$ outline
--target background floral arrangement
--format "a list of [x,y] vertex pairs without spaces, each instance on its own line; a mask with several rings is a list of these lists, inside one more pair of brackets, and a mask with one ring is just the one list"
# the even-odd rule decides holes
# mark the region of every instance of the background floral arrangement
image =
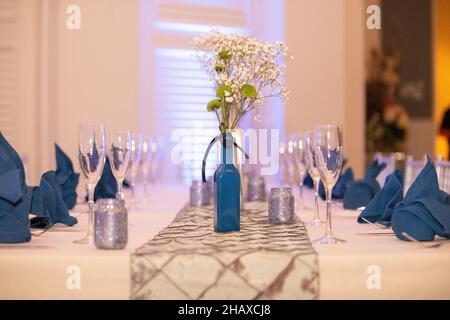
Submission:
[[197,57],[209,74],[210,80],[214,82],[216,91],[216,99],[211,100],[207,105],[207,111],[216,113],[221,133],[225,133],[227,130],[236,128],[241,118],[250,111],[255,110],[257,120],[260,116],[260,110],[265,98],[278,97],[285,101],[288,97],[288,92],[283,82],[288,54],[288,49],[282,41],[273,44],[257,40],[249,36],[232,34],[225,34],[214,30],[207,34],[196,37],[192,41],[192,45],[197,53]]
[[370,151],[393,152],[399,152],[404,151],[404,143],[407,136],[409,118],[404,108],[399,105],[390,105],[383,108],[382,113],[375,113],[370,119],[367,126],[369,149]]
[[369,77],[366,86],[367,108],[367,148],[369,153],[380,152],[405,152],[405,142],[407,137],[409,124],[409,116],[403,106],[394,103],[400,80],[397,70],[400,62],[400,55],[396,52],[390,55],[385,56],[376,50],[372,50],[371,55],[371,63],[369,66]]

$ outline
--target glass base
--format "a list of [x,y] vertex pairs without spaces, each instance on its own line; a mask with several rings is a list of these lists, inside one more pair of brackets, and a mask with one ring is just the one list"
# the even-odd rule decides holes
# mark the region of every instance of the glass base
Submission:
[[347,242],[344,240],[340,239],[333,236],[324,236],[320,238],[312,241],[312,243],[321,244],[335,244]]
[[152,198],[150,194],[146,195],[144,195],[143,199],[141,201],[142,204],[147,205],[151,203],[152,202]]
[[325,222],[319,219],[315,219],[306,223],[309,226],[315,226],[319,227],[320,226],[324,226],[325,224]]
[[77,244],[88,245],[93,243],[93,241],[92,237],[86,236],[84,238],[77,240],[73,241],[73,243]]

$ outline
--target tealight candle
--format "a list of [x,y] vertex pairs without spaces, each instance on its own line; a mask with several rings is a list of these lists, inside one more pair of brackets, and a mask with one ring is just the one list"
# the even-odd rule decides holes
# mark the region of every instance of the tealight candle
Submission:
[[116,250],[125,248],[128,240],[128,215],[123,200],[107,199],[99,199],[96,204],[96,208],[94,214],[94,240],[95,246],[99,249]]
[[214,181],[214,176],[210,176],[207,180],[207,182],[210,188],[211,196],[214,197],[214,191],[215,193],[214,186],[215,186]]
[[190,205],[194,207],[197,207],[210,205],[212,196],[211,190],[210,186],[208,182],[197,181],[193,181],[190,190]]
[[269,223],[274,224],[285,224],[290,223],[294,214],[294,198],[291,188],[272,188],[268,202],[269,210]]
[[265,182],[263,177],[250,177],[248,181],[247,196],[247,201],[265,201],[266,197]]

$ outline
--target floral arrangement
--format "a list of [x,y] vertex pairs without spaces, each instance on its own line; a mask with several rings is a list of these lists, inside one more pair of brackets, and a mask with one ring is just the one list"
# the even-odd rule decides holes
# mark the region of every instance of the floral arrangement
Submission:
[[367,122],[367,148],[370,153],[379,152],[400,152],[405,151],[405,143],[407,136],[409,124],[409,117],[407,112],[402,106],[395,103],[396,94],[400,83],[400,78],[397,71],[400,61],[400,56],[397,51],[389,55],[384,55],[373,49],[371,55],[371,63],[369,66],[369,76],[366,87],[368,124]]
[[225,133],[227,130],[236,128],[241,118],[250,111],[256,111],[256,118],[260,119],[260,110],[266,98],[278,97],[286,101],[288,97],[288,92],[283,82],[288,54],[288,49],[282,41],[274,44],[260,41],[246,35],[226,34],[214,30],[209,33],[196,37],[192,41],[192,45],[196,51],[196,56],[210,75],[210,80],[214,82],[217,96],[207,104],[207,111],[216,113],[221,133]]
[[403,107],[399,105],[390,105],[383,108],[382,113],[375,113],[370,119],[368,123],[368,134],[369,150],[385,152],[393,152],[404,151],[404,142],[407,136],[407,132],[409,124],[409,118],[407,113]]

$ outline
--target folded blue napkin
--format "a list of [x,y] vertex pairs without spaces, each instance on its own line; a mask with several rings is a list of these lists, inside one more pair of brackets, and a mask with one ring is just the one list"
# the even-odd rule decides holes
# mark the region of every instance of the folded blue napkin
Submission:
[[76,190],[79,180],[80,174],[74,172],[73,165],[71,160],[56,143],[55,146],[55,150],[56,162],[57,168],[55,172],[57,176],[57,180],[61,187],[62,194],[62,198],[66,205],[68,209],[72,209],[76,205],[77,195]]
[[[4,159],[0,159],[0,164],[0,243],[17,243],[31,241],[30,225],[28,217],[30,206],[31,208],[31,197],[32,193],[26,193],[22,187],[20,178],[21,172],[17,169],[11,169],[6,167]],[[6,168],[8,171],[4,171]]]
[[26,185],[25,172],[24,166],[22,161],[20,157],[13,147],[11,146],[0,131],[0,156],[12,167],[19,170],[19,179],[20,177],[22,187],[27,189],[26,194],[31,193],[31,205],[30,212],[34,214],[41,214],[43,209],[42,204],[40,200],[40,194],[38,188],[29,186]]
[[361,218],[364,218],[371,222],[377,222],[390,227],[394,207],[403,200],[403,174],[400,169],[396,169],[395,171],[386,177],[384,186],[375,196],[361,213],[358,218],[358,223],[367,223]]
[[[338,180],[333,188],[332,193],[332,199],[343,199],[346,191],[349,185],[354,179],[354,174],[352,169],[351,168],[347,168],[343,174],[338,178]],[[324,200],[326,199],[325,189],[323,184],[321,181],[319,188],[319,193],[320,197]]]
[[376,179],[379,173],[386,167],[386,163],[380,163],[376,159],[369,167],[366,174],[365,178],[361,180],[357,180],[350,183],[346,192],[345,192],[343,204],[345,209],[356,209],[363,206],[367,206],[367,205],[374,197],[380,189],[380,186]]
[[408,240],[402,236],[403,232],[420,241],[433,241],[436,235],[450,239],[450,196],[445,192],[439,189],[438,180],[435,167],[428,157],[427,163],[408,190],[403,201],[396,205],[392,217],[392,228],[398,238],[402,240]]
[[101,178],[97,184],[94,193],[94,200],[96,201],[99,199],[113,199],[116,197],[117,189],[117,184],[116,180],[113,175],[110,163],[107,156]]
[[313,180],[310,175],[309,172],[307,172],[303,182],[304,186],[306,186],[306,187],[311,189],[314,188],[314,184]]
[[[314,184],[313,180],[309,174],[309,172],[308,172],[304,180],[304,185],[311,189],[314,188]],[[325,199],[325,192],[324,187],[322,182],[320,182],[319,189],[319,195],[323,198],[321,199]],[[335,184],[338,185],[338,191],[337,192],[333,191],[333,195],[335,196],[337,195],[339,199],[343,199],[343,195],[339,196],[341,192],[340,189],[342,188],[337,184],[340,182],[339,181]],[[347,163],[347,159],[344,159],[342,165],[343,169]],[[348,179],[350,173],[347,173],[347,175],[344,179]],[[346,190],[346,183],[349,181],[344,181],[344,186]],[[351,174],[351,180],[353,180],[353,171]],[[345,189],[343,192],[345,193]]]
[[0,131],[0,243],[15,243],[26,242],[31,239],[29,216],[30,213],[41,214],[43,210],[39,189],[27,186],[25,180],[24,166],[18,154],[7,141]]
[[77,218],[70,216],[68,209],[62,197],[62,192],[58,177],[54,171],[48,171],[42,175],[39,188],[41,193],[43,206],[43,214],[35,217],[30,220],[31,228],[49,229],[56,223],[61,223],[68,226],[72,226],[77,223]]

